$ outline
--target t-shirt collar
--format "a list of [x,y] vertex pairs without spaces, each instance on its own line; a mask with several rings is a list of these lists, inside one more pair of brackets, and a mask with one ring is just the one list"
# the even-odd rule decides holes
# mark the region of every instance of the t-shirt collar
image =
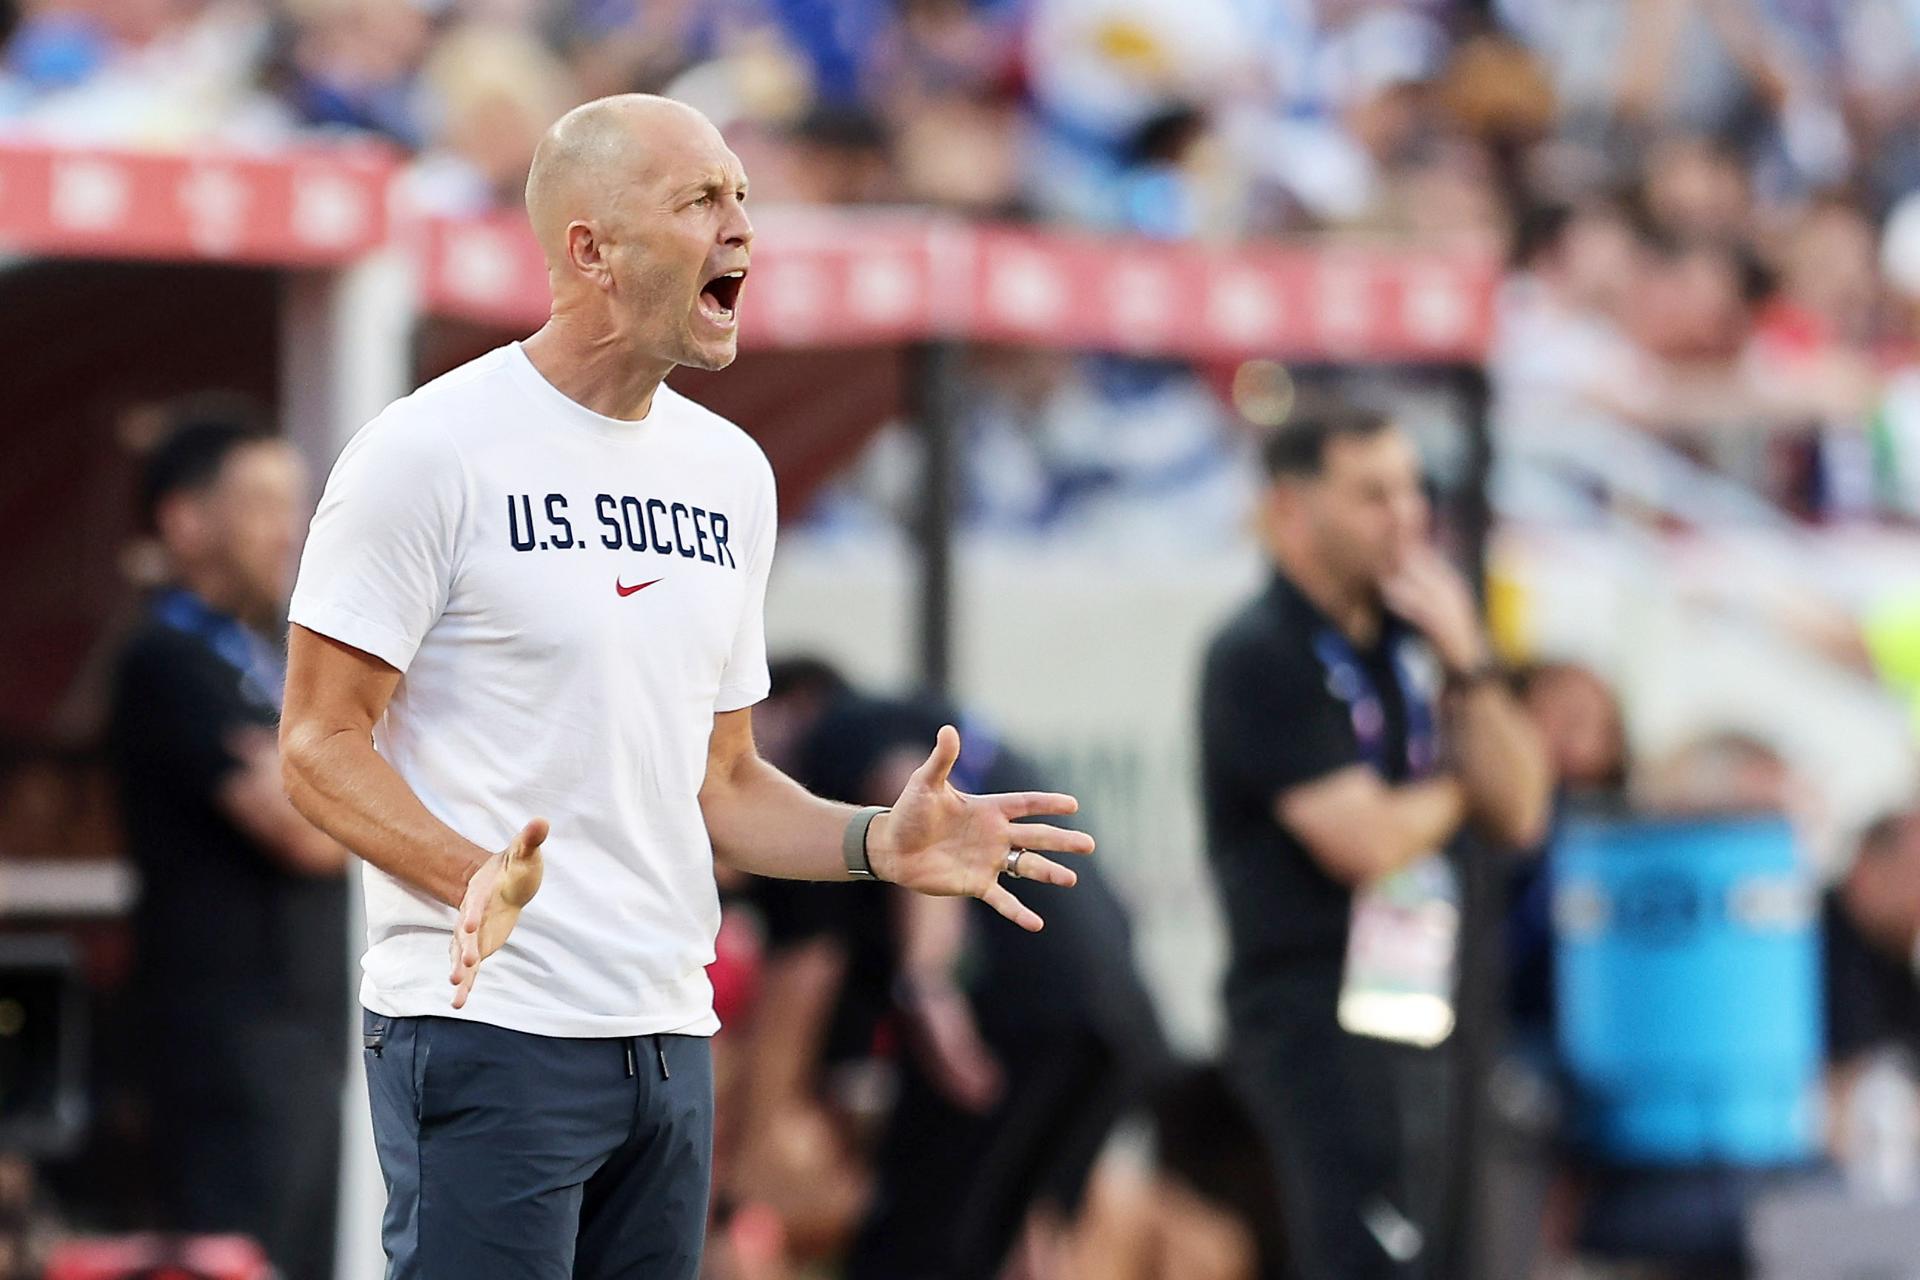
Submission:
[[[1337,625],[1281,568],[1273,569],[1268,595],[1283,615],[1293,614],[1308,618],[1311,630]],[[1410,631],[1410,624],[1383,606],[1381,632],[1372,650],[1384,651]]]
[[555,416],[571,424],[590,430],[604,438],[621,442],[636,442],[646,439],[660,414],[663,398],[671,393],[663,382],[657,390],[645,418],[628,420],[603,415],[572,399],[545,378],[524,351],[522,342],[509,343],[506,360],[513,378],[538,403]]

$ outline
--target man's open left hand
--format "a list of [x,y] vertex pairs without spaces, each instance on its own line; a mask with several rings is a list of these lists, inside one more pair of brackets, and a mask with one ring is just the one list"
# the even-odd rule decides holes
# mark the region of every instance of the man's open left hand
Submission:
[[1076,883],[1076,873],[1042,854],[1047,853],[1091,854],[1096,844],[1085,832],[1044,824],[1016,821],[1027,817],[1072,815],[1079,805],[1071,794],[1023,792],[973,796],[953,788],[949,775],[960,754],[960,736],[953,726],[943,726],[928,759],[914,773],[891,811],[877,818],[869,832],[869,858],[876,876],[932,896],[976,896],[1014,923],[1032,932],[1043,928],[1043,920],[1002,884],[1012,850],[1024,850],[1014,865],[1017,877],[1065,887]]

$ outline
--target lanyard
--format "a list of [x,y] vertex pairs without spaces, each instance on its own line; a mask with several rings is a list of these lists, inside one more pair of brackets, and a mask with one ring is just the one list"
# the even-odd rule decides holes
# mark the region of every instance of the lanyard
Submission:
[[155,617],[164,625],[202,640],[216,655],[239,675],[242,694],[263,710],[277,714],[282,704],[285,680],[284,658],[279,649],[241,621],[218,612],[187,590],[175,588],[161,592],[154,605]]
[[[1392,763],[1389,759],[1385,708],[1375,684],[1345,635],[1330,625],[1321,627],[1313,637],[1313,650],[1326,672],[1328,689],[1347,706],[1362,755],[1384,777],[1393,777]],[[1394,677],[1407,718],[1406,765],[1410,777],[1421,778],[1433,769],[1439,756],[1434,711],[1407,655],[1411,637],[1390,633],[1387,638]]]

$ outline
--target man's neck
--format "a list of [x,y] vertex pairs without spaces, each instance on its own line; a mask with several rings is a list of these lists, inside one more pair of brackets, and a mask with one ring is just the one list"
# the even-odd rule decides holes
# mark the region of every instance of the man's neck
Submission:
[[592,334],[583,332],[582,327],[555,317],[520,345],[543,379],[570,399],[603,417],[636,422],[648,416],[657,388],[674,366],[667,362],[634,359],[629,349],[610,333]]
[[1275,558],[1279,571],[1351,641],[1362,646],[1371,645],[1379,637],[1383,614],[1377,593],[1367,585],[1344,582],[1306,554],[1281,554]]
[[181,568],[174,574],[173,583],[175,587],[192,595],[213,612],[253,625],[259,620],[249,616],[251,611],[243,594],[235,588],[229,575],[210,569],[193,569]]

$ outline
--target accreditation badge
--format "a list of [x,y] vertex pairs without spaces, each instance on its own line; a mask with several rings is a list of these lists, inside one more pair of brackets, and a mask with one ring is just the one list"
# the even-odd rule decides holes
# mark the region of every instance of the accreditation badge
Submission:
[[1347,1032],[1427,1048],[1448,1038],[1455,1025],[1454,993],[1461,912],[1461,892],[1455,868],[1442,856],[1431,854],[1354,892],[1338,1008],[1338,1022]]

